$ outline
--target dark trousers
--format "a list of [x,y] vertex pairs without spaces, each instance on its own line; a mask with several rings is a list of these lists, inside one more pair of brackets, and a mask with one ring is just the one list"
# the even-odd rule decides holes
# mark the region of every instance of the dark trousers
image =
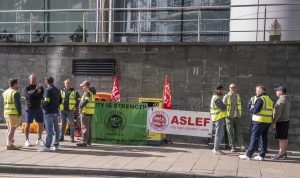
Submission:
[[92,119],[92,115],[81,115],[81,123],[82,135],[82,139],[83,143],[87,144],[91,144],[92,136],[92,128],[91,123]]
[[267,123],[262,123],[254,121],[252,121],[252,131],[250,143],[248,153],[247,151],[247,156],[251,158],[253,155],[257,146],[258,146],[259,139],[261,138],[261,148],[259,156],[263,157],[264,159],[266,152],[267,154],[268,138],[268,131],[271,124]]

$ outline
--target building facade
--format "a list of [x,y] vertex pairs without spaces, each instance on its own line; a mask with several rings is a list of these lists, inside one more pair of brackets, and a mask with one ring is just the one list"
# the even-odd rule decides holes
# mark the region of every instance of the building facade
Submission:
[[154,9],[160,7],[169,7],[169,11],[138,11],[116,12],[115,21],[123,21],[115,23],[115,31],[118,32],[115,36],[114,41],[130,42],[134,42],[138,41],[143,42],[195,42],[199,41],[204,42],[229,41],[229,21],[230,9],[226,7],[219,9],[208,8],[204,10],[186,10],[182,9],[176,10],[171,10],[172,7],[212,6],[230,5],[230,0],[168,0],[164,1],[158,0],[126,0],[122,1],[116,0],[114,5],[118,8],[149,8]]
[[[232,7],[230,11],[231,15],[230,16],[230,41],[272,41],[272,37],[277,36],[276,40],[287,41],[291,41],[300,40],[300,5],[294,5],[300,2],[297,0],[255,0],[257,1],[249,0],[231,0],[231,5],[255,5],[251,7],[248,6],[244,7]],[[274,29],[275,19],[277,23],[277,29]],[[291,5],[280,5],[282,4],[293,4]]]
[[[0,2],[0,32],[1,36],[0,41],[11,42],[73,42],[158,42],[193,42],[200,41],[204,42],[219,41],[229,41],[229,26],[230,10],[228,7],[223,9],[206,9],[201,11],[197,10],[184,10],[179,7],[205,6],[224,5],[230,5],[230,0],[130,0],[43,0],[39,1],[35,0],[5,0]],[[180,8],[175,10],[156,11],[120,10],[109,11],[110,7],[115,8],[157,8],[162,7],[167,8]],[[61,9],[71,10],[77,9],[80,11],[73,11],[45,12],[39,11],[32,12],[26,11],[18,12],[14,11],[8,12],[10,10],[54,10]],[[106,9],[107,10],[91,11],[82,12],[83,9],[98,9]],[[85,32],[83,36],[83,27]]]

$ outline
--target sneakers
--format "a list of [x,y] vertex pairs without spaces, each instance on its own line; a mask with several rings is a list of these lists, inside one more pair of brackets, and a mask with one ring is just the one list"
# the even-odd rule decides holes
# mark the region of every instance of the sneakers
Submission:
[[234,146],[231,147],[231,152],[236,152],[236,150]]
[[241,150],[239,151],[243,152],[246,152],[247,150],[245,146],[241,146]]
[[55,146],[51,147],[51,150],[54,151],[58,151],[58,146]]
[[36,142],[37,145],[44,146],[44,143],[42,139],[38,139]]
[[12,144],[8,146],[7,145],[7,150],[19,150],[19,148]]
[[239,158],[245,160],[250,160],[250,156],[249,158],[246,154],[242,155],[239,155]]
[[286,153],[282,155],[286,160],[288,158]]
[[81,142],[76,144],[78,147],[87,147],[87,143]]
[[75,142],[74,138],[70,138],[70,143],[75,143]]
[[223,154],[225,153],[220,150],[214,150],[213,148],[212,152],[216,155],[225,155]]
[[[252,159],[245,154],[243,155],[239,155],[239,158],[244,160],[248,160]],[[253,160],[263,161],[264,159],[264,158],[258,155],[252,158],[255,159]]]
[[274,160],[282,160],[287,158],[287,156],[283,154],[275,154],[274,157],[271,158]]
[[254,160],[263,161],[264,159],[264,158],[258,155],[253,158]]
[[48,152],[49,150],[49,148],[42,146],[44,147],[42,147],[37,151],[40,152]]
[[29,140],[26,140],[24,145],[26,146],[24,147],[28,147],[32,145],[31,144]]

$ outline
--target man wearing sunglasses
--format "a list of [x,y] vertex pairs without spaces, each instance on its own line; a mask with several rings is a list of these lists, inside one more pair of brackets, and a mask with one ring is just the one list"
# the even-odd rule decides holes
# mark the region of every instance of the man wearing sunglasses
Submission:
[[[235,146],[241,146],[241,151],[246,151],[243,140],[243,137],[241,129],[241,119],[242,113],[241,100],[240,96],[237,92],[237,88],[236,84],[230,84],[229,88],[229,92],[224,96],[223,101],[227,108],[227,112],[228,116],[225,120],[226,122],[226,126],[230,147],[231,145],[231,152],[235,152],[236,150]],[[237,143],[236,144],[235,139],[237,139]]]

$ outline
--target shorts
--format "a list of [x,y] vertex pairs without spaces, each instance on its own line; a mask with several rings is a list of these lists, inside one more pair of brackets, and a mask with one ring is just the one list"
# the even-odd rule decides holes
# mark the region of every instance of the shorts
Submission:
[[43,123],[44,121],[44,114],[42,109],[40,108],[36,108],[38,109],[30,109],[26,110],[25,118],[25,122],[28,123],[32,123],[33,121],[34,120],[39,123]]
[[288,137],[289,121],[285,121],[281,122],[276,122],[276,131],[275,138],[278,139],[283,139],[283,140],[288,138]]
[[19,127],[21,123],[21,117],[18,117],[18,115],[4,115],[5,121],[6,119],[6,123],[8,127],[8,128],[15,127]]

